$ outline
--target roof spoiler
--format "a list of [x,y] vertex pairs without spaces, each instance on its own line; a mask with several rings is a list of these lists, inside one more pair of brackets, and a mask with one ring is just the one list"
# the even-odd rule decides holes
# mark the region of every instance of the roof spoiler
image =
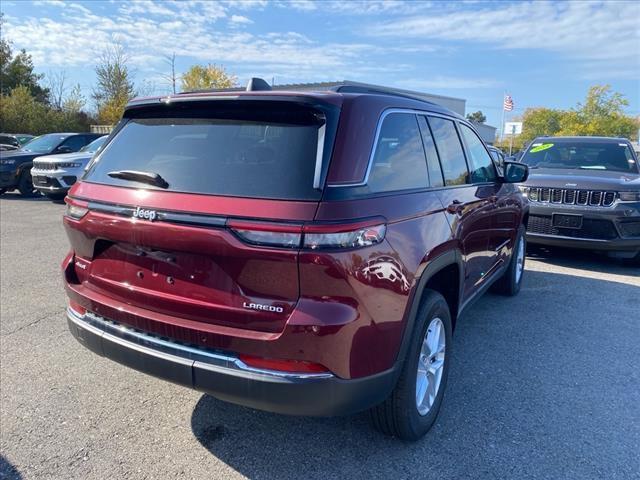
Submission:
[[272,87],[263,79],[258,77],[252,77],[248,82],[246,88],[246,92],[257,91],[271,91]]

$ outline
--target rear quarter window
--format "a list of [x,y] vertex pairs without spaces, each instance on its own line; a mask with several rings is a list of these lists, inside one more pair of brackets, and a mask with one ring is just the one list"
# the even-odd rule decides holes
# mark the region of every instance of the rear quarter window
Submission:
[[388,192],[411,189],[426,188],[428,184],[427,166],[416,115],[404,113],[391,113],[384,118],[375,147],[372,166],[367,184],[371,193]]

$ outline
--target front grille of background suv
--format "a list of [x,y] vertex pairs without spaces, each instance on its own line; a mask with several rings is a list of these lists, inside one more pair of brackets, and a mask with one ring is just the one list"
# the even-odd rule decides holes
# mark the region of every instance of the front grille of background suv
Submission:
[[560,189],[541,187],[531,187],[527,189],[528,198],[532,202],[540,202],[558,204],[578,205],[589,206],[608,207],[612,205],[618,197],[617,192],[610,191],[592,190]]
[[527,226],[527,233],[569,237],[583,239],[606,240],[612,240],[618,238],[618,234],[612,221],[601,219],[583,219],[581,228],[576,229],[553,226],[551,216],[537,215],[530,215]]
[[33,167],[38,170],[44,170],[42,171],[52,170],[56,170],[57,167],[55,163],[45,162],[40,162],[34,161],[33,163]]

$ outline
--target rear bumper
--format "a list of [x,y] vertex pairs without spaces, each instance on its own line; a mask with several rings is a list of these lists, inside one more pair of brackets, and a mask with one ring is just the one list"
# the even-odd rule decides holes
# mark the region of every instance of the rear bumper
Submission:
[[248,366],[232,354],[206,350],[181,344],[133,330],[92,314],[82,315],[69,308],[67,314],[69,328],[74,337],[84,346],[96,353],[147,374],[210,394],[222,400],[253,408],[284,414],[315,416],[333,416],[349,414],[364,410],[381,402],[389,395],[397,378],[397,370],[393,369],[367,377],[345,380],[328,373],[313,374],[284,372],[256,369]]

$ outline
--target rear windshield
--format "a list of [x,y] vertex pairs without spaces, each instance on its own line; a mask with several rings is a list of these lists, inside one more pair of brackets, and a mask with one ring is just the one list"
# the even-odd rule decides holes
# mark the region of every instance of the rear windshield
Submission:
[[630,147],[626,142],[607,142],[591,140],[556,139],[550,138],[543,141],[534,141],[521,160],[532,168],[580,169],[585,170],[603,170],[630,173],[638,173],[638,166]]
[[[275,199],[320,200],[321,192],[317,178],[314,186],[314,176],[322,172],[323,154],[330,151],[325,134],[325,118],[323,112],[307,107],[277,105],[274,101],[268,106],[246,106],[188,109],[180,107],[151,110],[128,120],[90,167],[85,177],[85,181],[120,186],[142,188],[161,188],[135,179],[114,178],[113,172],[124,171],[145,172],[160,176],[169,186],[164,190],[216,195]],[[320,164],[316,172],[316,158]]]

